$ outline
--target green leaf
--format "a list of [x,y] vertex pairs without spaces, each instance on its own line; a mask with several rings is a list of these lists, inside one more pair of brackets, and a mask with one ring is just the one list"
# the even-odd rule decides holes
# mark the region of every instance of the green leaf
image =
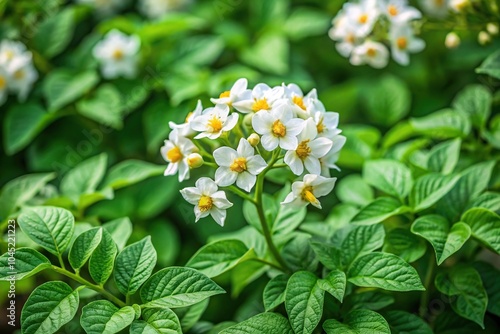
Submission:
[[317,267],[318,261],[312,248],[309,242],[311,236],[307,235],[299,234],[289,242],[285,246],[282,251],[283,258],[290,268],[294,271],[303,270],[314,271]]
[[357,258],[365,254],[369,253],[382,247],[385,236],[385,231],[383,225],[373,225],[369,226],[360,226],[353,229],[347,236],[343,242],[341,247],[343,258],[343,265],[349,266]]
[[474,208],[484,208],[492,211],[496,211],[500,210],[500,193],[490,192],[484,192],[476,198],[474,199],[468,204],[467,209]]
[[86,305],[82,309],[82,315],[80,321],[81,325],[87,334],[102,334],[107,333],[112,334],[117,333],[129,326],[135,320],[135,311],[132,306],[126,306],[120,309],[110,302],[106,300],[96,300],[98,301],[93,301]]
[[329,273],[324,279],[319,279],[317,282],[318,286],[323,290],[329,293],[338,300],[342,303],[346,287],[346,277],[345,273],[339,270],[334,270]]
[[231,294],[233,298],[237,298],[244,288],[267,272],[269,268],[267,265],[260,262],[252,261],[247,261],[240,264],[233,269],[231,273],[231,281],[232,289]]
[[178,308],[174,311],[177,315],[179,319],[181,325],[182,331],[187,332],[198,322],[203,314],[207,308],[209,304],[209,299],[205,299],[204,301],[200,302],[189,307],[182,308]]
[[333,319],[327,320],[323,323],[323,328],[327,334],[390,334],[391,332],[387,321],[379,314],[373,311],[360,309],[349,312],[345,317],[343,323]]
[[390,327],[392,334],[404,334],[408,333],[415,334],[433,334],[432,330],[426,322],[421,318],[414,314],[409,313],[404,311],[395,310],[386,312],[384,315]]
[[117,189],[131,185],[139,182],[150,177],[163,174],[165,167],[138,160],[126,160],[117,164],[110,169],[103,183],[105,187],[110,187],[114,189]]
[[74,228],[74,218],[70,211],[60,208],[47,206],[45,207],[34,207],[21,214],[18,219],[18,223],[22,230],[28,237],[48,251],[56,256],[60,256],[70,244]]
[[290,320],[291,325],[295,333],[311,334],[317,326],[323,314],[324,292],[317,284],[318,279],[313,273],[306,271],[300,271],[293,274],[288,281],[285,293],[285,307]]
[[89,71],[78,73],[74,73],[65,69],[59,69],[49,73],[46,77],[43,83],[43,89],[44,95],[47,100],[49,107],[49,111],[56,111],[78,99],[94,87],[99,81],[99,77],[95,71]]
[[198,270],[209,277],[214,277],[232,269],[234,267],[240,263],[255,257],[255,253],[252,248],[250,251],[243,242],[238,240],[221,240],[205,245],[193,255],[186,265],[187,267],[191,267]]
[[73,269],[80,269],[84,265],[101,242],[102,236],[102,228],[98,227],[86,231],[80,234],[75,240],[69,252],[68,258],[69,262]]
[[151,241],[151,237],[147,236],[141,240],[130,245],[124,248],[118,255],[115,262],[114,279],[119,291],[125,295],[133,295],[140,287],[150,276],[156,264],[157,256],[155,249]]
[[363,177],[366,182],[376,188],[390,195],[403,199],[408,195],[413,183],[410,170],[403,164],[397,161],[379,159],[381,160],[372,160],[365,163],[363,167]]
[[285,301],[285,292],[288,280],[288,276],[284,275],[279,275],[274,277],[269,281],[264,289],[263,296],[263,301],[266,312],[267,312],[275,308],[281,304]]
[[498,254],[500,254],[500,216],[489,210],[481,208],[473,208],[464,213],[461,220],[470,226],[473,236]]
[[497,79],[500,79],[500,51],[496,51],[485,59],[481,65],[477,68],[476,69],[476,73],[489,75],[490,76]]
[[91,97],[80,100],[76,105],[77,110],[80,114],[101,124],[116,129],[121,129],[123,126],[122,116],[124,107],[122,103],[120,92],[111,84],[104,84],[99,87]]
[[38,28],[33,38],[34,47],[40,52],[40,54],[47,58],[51,58],[61,53],[69,44],[72,38],[75,25],[75,16],[76,18],[74,7],[68,7],[60,12],[46,16],[47,19],[42,22]]
[[336,194],[340,201],[344,203],[349,203],[358,206],[365,206],[372,202],[374,198],[374,193],[371,187],[362,179],[360,175],[356,174],[352,174],[341,179],[337,184],[335,188],[336,190]]
[[351,222],[356,225],[371,225],[379,223],[393,216],[410,211],[407,207],[401,206],[401,203],[397,200],[393,198],[389,197],[379,197],[369,204],[363,208],[353,218]]
[[419,212],[433,205],[450,191],[458,181],[460,177],[448,175],[446,176],[436,173],[432,173],[421,176],[417,179],[409,197],[410,204],[413,208],[414,212]]
[[8,182],[3,188],[0,197],[0,221],[5,220],[8,216],[14,212],[14,210],[35,196],[47,183],[55,177],[55,173],[40,173],[38,174],[29,174],[21,176]]
[[492,266],[491,264],[484,262],[474,262],[473,265],[480,275],[483,284],[488,296],[488,303],[487,310],[491,313],[495,315],[500,316],[500,282],[498,278],[500,274],[500,271]]
[[485,124],[489,117],[491,112],[492,94],[485,86],[474,84],[466,87],[458,93],[452,104],[455,109],[465,113],[465,114],[469,116],[473,125],[480,129],[484,128]]
[[360,257],[352,263],[347,274],[349,282],[362,287],[373,287],[393,291],[402,291],[425,290],[415,269],[406,262],[394,254],[386,253],[374,252]]
[[108,222],[101,226],[107,231],[108,231],[111,236],[115,242],[117,246],[119,251],[123,249],[125,246],[129,237],[131,236],[133,227],[131,221],[127,216],[123,218],[119,218]]
[[461,140],[458,138],[453,140],[444,142],[437,145],[433,147],[430,151],[428,155],[427,162],[427,167],[430,171],[447,175],[448,174],[452,173],[458,161],[460,153],[461,144]]
[[209,278],[196,270],[191,268],[175,267],[171,267],[159,271],[148,279],[141,289],[140,295],[145,307],[172,307],[170,308],[190,306],[197,303],[211,296],[226,292]]
[[219,332],[219,334],[252,334],[256,333],[265,334],[293,334],[294,332],[290,326],[289,322],[286,318],[279,314],[270,312],[265,312],[252,317],[238,324],[225,329]]
[[451,304],[453,309],[457,314],[478,324],[484,329],[484,318],[488,302],[487,294],[483,286],[479,273],[473,267],[458,267],[447,273],[439,273],[435,279],[435,286],[440,292],[448,296],[455,296]]
[[376,311],[384,308],[394,303],[396,299],[391,295],[380,290],[367,291],[363,291],[349,295],[345,302],[346,304],[351,305],[350,309],[368,309]]
[[74,291],[70,286],[63,282],[57,281],[51,281],[43,284],[37,287],[30,295],[23,307],[21,315],[21,329],[23,334],[50,334],[58,332],[62,326],[72,320],[78,310],[79,300],[78,291]]
[[146,309],[142,312],[142,316],[146,321],[138,320],[134,321],[130,329],[130,333],[137,334],[182,334],[181,326],[178,318],[176,314],[171,310],[167,308],[161,309]]
[[299,40],[311,36],[325,34],[331,22],[331,18],[325,13],[320,11],[307,8],[297,8],[290,14],[283,27],[284,32],[289,36],[291,40]]
[[313,250],[316,254],[318,259],[327,269],[334,270],[342,268],[342,255],[340,250],[334,246],[330,244],[317,242],[310,242],[311,246]]
[[49,124],[56,118],[56,116],[48,114],[40,105],[32,103],[26,103],[21,105],[15,105],[7,111],[3,125],[4,137],[4,147],[7,155],[12,155],[20,151],[31,143],[34,138]]
[[449,138],[464,137],[470,133],[471,127],[469,119],[462,113],[452,109],[444,109],[426,116],[418,118],[413,118],[409,121],[412,127],[418,133],[434,138],[443,139]]
[[17,248],[13,254],[5,253],[0,258],[0,281],[20,280],[31,276],[43,270],[51,267],[51,262],[43,255],[34,249],[28,248]]
[[[272,32],[262,35],[256,42],[251,44],[251,46],[242,52],[241,57],[243,61],[247,64],[269,73],[281,75],[286,73],[289,69],[289,44],[287,38],[283,35]],[[273,54],[273,57],[268,57],[269,54]]]
[[383,248],[383,252],[392,253],[400,257],[407,262],[411,263],[419,259],[425,254],[426,248],[424,241],[413,234],[407,229],[400,228],[396,228],[389,231],[386,236],[385,243]]
[[102,237],[101,241],[92,254],[89,261],[89,272],[93,280],[97,283],[101,285],[105,283],[108,279],[112,273],[116,255],[117,253],[117,247],[111,236],[107,231],[103,229],[102,232]]

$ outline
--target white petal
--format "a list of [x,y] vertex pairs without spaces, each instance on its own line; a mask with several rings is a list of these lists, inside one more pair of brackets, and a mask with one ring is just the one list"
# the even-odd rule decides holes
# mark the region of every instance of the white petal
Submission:
[[216,183],[211,179],[207,177],[202,177],[196,181],[195,186],[200,190],[202,194],[206,195],[210,195],[216,192],[218,188]]
[[299,141],[310,140],[312,140],[317,137],[317,128],[316,124],[312,118],[309,118],[303,122],[303,125],[302,130],[298,137]]
[[186,161],[185,160],[181,160],[183,161],[179,162],[179,171],[178,178],[179,182],[189,179],[189,172],[190,170],[188,165]]
[[296,149],[298,145],[298,141],[296,137],[292,135],[289,135],[287,131],[287,135],[279,139],[279,143],[280,147],[286,150],[296,150]]
[[407,52],[406,51],[402,51],[397,48],[392,48],[392,57],[398,64],[406,66],[409,64],[409,56]]
[[236,102],[235,102],[231,105],[237,110],[242,113],[248,113],[253,112],[252,105],[253,107],[254,101],[253,99],[249,100],[243,100]]
[[267,111],[260,111],[256,113],[252,119],[252,125],[255,131],[256,132],[262,135],[266,134],[271,132],[272,126],[274,122],[276,119],[270,115]]
[[[277,148],[280,143],[280,140],[272,135],[268,134],[264,134],[261,138],[261,143],[265,150],[266,149],[268,151],[272,151]],[[295,145],[295,149],[296,147],[298,145]]]
[[190,124],[191,128],[196,131],[204,131],[207,129],[208,117],[206,116],[199,116],[195,118],[190,122]]
[[294,136],[296,136],[302,131],[304,124],[304,120],[297,118],[295,118],[290,120],[285,124],[286,128],[287,134]]
[[195,222],[197,222],[202,218],[208,217],[207,216],[211,213],[208,211],[203,211],[203,213],[197,205],[196,204],[194,208],[195,218]]
[[410,41],[409,50],[414,53],[422,51],[425,47],[426,44],[425,43],[422,39],[418,39],[416,38]]
[[233,149],[229,147],[220,147],[213,151],[213,156],[217,165],[222,166],[229,167],[238,156],[238,153]]
[[247,170],[252,174],[257,175],[263,171],[267,166],[267,164],[265,160],[260,155],[256,155],[247,159]]
[[253,156],[254,154],[254,149],[245,138],[241,138],[238,145],[237,149],[237,153],[239,157],[243,157],[247,158]]
[[290,203],[295,199],[294,193],[292,192],[290,192],[286,197],[282,203],[281,201],[281,204],[285,204]]
[[227,209],[233,206],[233,202],[232,204],[228,199],[227,201],[226,195],[224,191],[218,191],[211,195],[211,196],[214,205],[218,208],[223,209]]
[[302,161],[295,153],[295,151],[288,151],[285,156],[284,158],[284,162],[289,166],[293,173],[297,175],[301,175],[302,174],[304,170],[304,166]]
[[213,218],[216,222],[218,224],[223,227],[226,217],[226,210],[222,210],[214,207],[210,211],[210,213]]
[[317,184],[313,185],[313,192],[316,197],[320,197],[328,195],[333,189],[335,185],[335,183],[337,179],[335,178],[326,178],[319,176],[318,178],[319,180]]
[[215,181],[219,186],[223,186],[223,187],[231,185],[235,182],[238,176],[238,173],[236,172],[231,171],[229,168],[225,167],[220,167],[216,170],[215,177]]
[[237,186],[242,189],[248,192],[250,192],[256,182],[256,176],[251,174],[248,172],[243,172],[238,175],[238,177],[236,183]]
[[169,175],[173,175],[177,172],[179,165],[178,163],[169,163],[169,164],[166,169],[164,173],[165,176]]
[[304,161],[305,168],[310,172],[308,173],[317,174],[319,175],[321,172],[321,166],[319,161],[318,158],[312,157],[313,156],[308,156]]
[[232,96],[242,92],[247,89],[248,83],[247,79],[243,78],[240,78],[242,79],[237,80],[233,86],[230,91],[230,95]]
[[198,205],[198,203],[202,195],[198,188],[194,187],[188,187],[181,190],[180,191],[181,194],[185,200],[191,204],[196,205]]
[[311,149],[311,155],[316,158],[320,158],[324,156],[329,152],[333,145],[333,143],[330,139],[326,138],[319,138],[312,140],[308,145]]

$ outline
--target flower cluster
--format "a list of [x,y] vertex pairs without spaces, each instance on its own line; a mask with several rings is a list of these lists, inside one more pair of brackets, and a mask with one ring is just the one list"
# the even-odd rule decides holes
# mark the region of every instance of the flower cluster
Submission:
[[137,65],[139,57],[140,44],[140,40],[138,36],[129,36],[115,29],[107,33],[103,40],[96,44],[93,50],[93,54],[101,66],[101,71],[104,78],[109,79],[113,79],[122,76],[126,78],[134,78],[137,73]]
[[0,44],[0,105],[3,105],[7,99],[9,91],[17,95],[19,100],[24,101],[27,97],[31,89],[33,84],[38,79],[38,74],[34,67],[31,52],[27,50],[26,46],[20,42],[8,40],[3,40]]
[[[232,206],[225,194],[219,187],[223,187],[244,198],[258,204],[261,195],[264,176],[269,170],[282,168],[291,172],[301,179],[292,184],[291,191],[282,205],[305,206],[309,204],[322,208],[318,198],[326,195],[332,191],[336,180],[330,176],[330,169],[338,169],[336,163],[339,152],[346,140],[338,127],[339,113],[327,111],[319,99],[315,89],[305,95],[297,85],[293,84],[271,87],[260,82],[252,89],[248,89],[247,79],[239,79],[230,90],[221,93],[219,97],[210,99],[214,106],[205,109],[199,101],[195,110],[187,116],[185,123],[181,124],[169,123],[172,130],[161,151],[162,156],[168,163],[165,175],[177,174],[180,182],[189,178],[191,169],[204,165],[215,169],[214,178],[203,177],[196,181],[195,187],[189,187],[181,190],[182,196],[193,205],[197,221],[201,218],[211,215],[217,223],[223,226],[226,216],[226,209]],[[253,197],[249,194],[255,186]]]
[[333,26],[329,32],[330,38],[337,42],[336,47],[341,55],[350,59],[351,64],[356,65],[367,64],[375,68],[382,68],[387,65],[391,54],[395,62],[404,65],[409,65],[409,54],[422,51],[425,46],[424,41],[415,37],[415,32],[411,22],[421,18],[421,13],[415,8],[408,5],[407,0],[361,0],[357,2],[346,2],[342,9],[333,20]]

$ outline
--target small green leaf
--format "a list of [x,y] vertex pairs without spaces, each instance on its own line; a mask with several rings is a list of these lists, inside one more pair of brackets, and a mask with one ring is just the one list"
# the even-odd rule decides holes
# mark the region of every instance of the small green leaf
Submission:
[[468,204],[467,209],[474,208],[484,208],[492,211],[496,211],[500,210],[500,193],[492,192],[485,192],[480,195],[474,199]]
[[72,320],[78,310],[79,300],[78,291],[74,291],[70,286],[63,282],[57,281],[51,281],[43,284],[37,287],[30,295],[23,307],[21,315],[21,329],[23,334],[50,334],[58,332],[62,326]]
[[379,159],[381,160],[372,160],[365,163],[363,167],[363,177],[366,182],[376,188],[388,194],[401,199],[406,197],[412,187],[413,183],[410,170],[403,164],[397,161]]
[[484,85],[473,84],[466,87],[458,93],[452,104],[455,109],[460,111],[469,116],[473,125],[480,129],[484,128],[485,124],[489,117],[491,112],[492,94]]
[[33,37],[33,42],[35,47],[40,53],[42,55],[47,58],[51,58],[62,52],[70,42],[72,38],[75,24],[76,13],[74,7],[68,7],[60,12],[45,16],[46,20],[41,23]]
[[317,242],[310,242],[311,246],[313,250],[316,254],[319,260],[327,269],[334,270],[342,268],[342,256],[341,251],[337,248],[330,244]]
[[240,264],[233,269],[231,273],[231,281],[232,289],[231,294],[233,298],[237,298],[244,288],[267,272],[269,268],[267,265],[260,262],[252,261],[247,261]]
[[409,230],[402,228],[396,228],[389,231],[386,236],[385,243],[383,248],[383,252],[392,253],[400,257],[407,262],[411,263],[419,259],[425,254],[426,248],[425,242],[420,238],[413,234]]
[[174,311],[179,319],[181,326],[183,332],[188,332],[200,319],[203,314],[207,308],[209,304],[209,299],[202,300],[203,301],[188,307],[182,308],[176,308]]
[[345,273],[339,270],[334,270],[329,273],[324,279],[319,279],[317,283],[320,288],[325,291],[329,293],[338,300],[342,303],[346,287],[346,277]]
[[431,206],[448,193],[458,181],[460,177],[451,175],[445,176],[435,173],[431,173],[422,176],[416,180],[415,184],[410,194],[409,201],[415,212],[421,211]]
[[34,249],[28,248],[17,248],[13,254],[5,253],[0,258],[0,281],[20,280],[31,276],[43,270],[51,267],[51,262],[43,255]]
[[318,279],[313,273],[306,271],[300,271],[293,274],[288,281],[285,293],[285,307],[290,320],[291,325],[295,333],[311,334],[317,326],[323,314],[324,292],[317,284]]
[[140,287],[150,276],[156,264],[157,256],[155,249],[151,241],[151,237],[147,236],[141,240],[126,247],[118,255],[115,262],[114,279],[119,291],[125,295],[133,295]]
[[103,183],[105,188],[108,186],[114,189],[117,189],[134,184],[150,177],[163,174],[165,167],[138,160],[126,160],[117,164],[110,169]]
[[405,334],[409,333],[414,334],[434,334],[429,326],[423,319],[416,315],[404,311],[394,310],[393,311],[389,311],[383,315],[388,323],[390,327],[392,334]]
[[123,117],[123,106],[120,93],[112,84],[104,84],[97,88],[94,94],[90,97],[81,100],[77,102],[76,107],[77,111],[82,115],[103,125],[111,127],[115,129],[121,129],[123,126],[122,116]]
[[271,279],[267,284],[264,290],[263,295],[263,301],[266,312],[267,312],[275,308],[285,301],[285,291],[287,284],[288,280],[288,276],[284,275],[278,275]]
[[230,327],[223,330],[218,333],[221,334],[253,334],[257,333],[262,334],[293,334],[294,332],[290,326],[289,322],[286,318],[279,314],[270,312],[265,312],[252,317],[242,322]]
[[71,242],[74,228],[74,216],[67,210],[60,208],[45,206],[47,207],[34,207],[21,214],[18,219],[18,223],[24,233],[35,242],[51,253],[57,256],[62,255]]
[[[289,44],[288,39],[284,35],[272,32],[264,34],[254,43],[250,44],[251,46],[243,51],[240,58],[247,64],[269,73],[281,75],[286,73],[289,69]],[[266,56],[273,53],[273,57],[268,57]]]
[[211,296],[226,292],[209,278],[196,270],[191,268],[177,267],[171,267],[159,271],[148,279],[141,289],[140,295],[145,307],[151,308],[156,307],[164,308],[165,307],[186,307],[197,303]]
[[343,323],[333,319],[328,320],[323,323],[323,328],[327,334],[335,334],[339,333],[348,334],[390,334],[391,331],[387,322],[381,315],[374,311],[361,309],[359,310],[353,310],[346,315]]
[[282,251],[283,258],[290,268],[294,271],[302,270],[313,271],[317,268],[318,261],[312,248],[309,241],[311,236],[307,235],[299,234],[294,238],[286,244]]
[[458,161],[460,153],[461,141],[459,138],[453,140],[444,142],[437,145],[432,148],[428,155],[427,162],[427,167],[430,171],[446,175],[452,173]]
[[500,79],[500,51],[496,51],[485,59],[481,65],[477,68],[476,69],[476,73],[489,75],[490,76],[497,79]]
[[125,246],[129,237],[131,236],[132,232],[132,224],[128,216],[123,218],[119,218],[108,222],[102,225],[103,228],[108,231],[111,236],[115,242],[117,246],[119,251],[123,249]]
[[383,225],[373,225],[369,226],[360,226],[353,229],[344,240],[341,247],[343,258],[343,264],[348,267],[357,258],[365,254],[369,253],[382,247],[385,236],[385,231]]
[[80,234],[75,240],[69,252],[68,259],[73,269],[80,269],[87,261],[90,257],[101,241],[102,237],[102,228],[98,227],[86,231]]
[[500,281],[498,278],[500,275],[500,270],[497,269],[490,264],[485,262],[474,262],[473,265],[480,275],[483,284],[488,296],[488,303],[487,310],[491,313],[497,316],[500,316]]
[[331,18],[322,11],[305,8],[297,8],[289,16],[284,25],[284,31],[289,36],[291,40],[299,40],[311,36],[320,35],[326,33],[330,24]]
[[362,179],[360,175],[356,174],[351,174],[341,179],[337,184],[335,188],[337,196],[343,203],[347,203],[352,204],[358,206],[365,206],[372,202],[374,198],[374,193],[372,188]]
[[386,253],[374,252],[360,257],[352,263],[347,274],[349,282],[362,287],[373,287],[393,291],[402,291],[425,290],[415,269],[406,262],[394,254]]
[[433,138],[444,139],[448,138],[465,137],[470,133],[471,127],[470,120],[462,113],[452,109],[443,109],[426,116],[418,118],[412,118],[410,121],[411,126],[416,132]]
[[153,308],[151,309],[145,309],[142,314],[142,316],[146,321],[137,320],[133,322],[130,329],[130,333],[137,334],[183,334],[179,320],[176,314],[170,309],[166,308],[160,309]]
[[481,208],[473,208],[464,213],[461,220],[470,226],[473,236],[500,255],[500,216],[489,210]]
[[344,303],[352,305],[351,309],[369,309],[375,311],[382,309],[394,303],[396,299],[391,295],[387,293],[382,290],[368,290],[359,292],[349,295],[346,299]]
[[211,278],[230,270],[240,263],[256,256],[252,248],[250,251],[243,242],[238,240],[220,240],[206,245],[196,252],[186,265],[187,267],[191,267],[197,270]]
[[92,334],[117,333],[129,326],[135,320],[135,311],[132,306],[126,306],[120,309],[110,302],[106,300],[96,300],[98,301],[93,301],[86,305],[82,309],[82,315],[80,321],[81,325],[87,334]]
[[103,285],[108,279],[112,273],[116,255],[117,253],[117,247],[111,236],[107,231],[103,229],[102,232],[102,237],[101,241],[92,254],[89,261],[89,271],[92,278],[97,284]]
[[409,211],[408,207],[403,207],[399,201],[393,198],[389,197],[379,197],[369,204],[363,208],[359,212],[356,216],[354,216],[351,222],[357,225],[371,225],[379,223],[393,216]]

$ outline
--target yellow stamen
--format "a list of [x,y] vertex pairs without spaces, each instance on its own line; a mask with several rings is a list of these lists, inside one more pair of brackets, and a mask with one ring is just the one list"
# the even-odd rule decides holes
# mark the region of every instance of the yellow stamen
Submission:
[[354,34],[347,34],[345,38],[346,42],[353,44],[355,42],[355,38]]
[[297,105],[299,107],[304,110],[306,110],[306,106],[304,105],[303,98],[299,96],[293,96],[292,99],[293,103]]
[[317,126],[317,130],[318,134],[319,134],[323,133],[326,127],[325,126],[323,123],[323,118],[321,118],[318,123]]
[[7,84],[7,80],[4,78],[6,77],[0,76],[0,89],[4,89],[5,88]]
[[230,96],[230,91],[226,91],[222,92],[219,96],[219,98],[225,98]]
[[238,157],[240,158],[236,158],[230,166],[230,170],[236,172],[241,173],[247,170],[246,159],[242,157]]
[[300,142],[296,150],[296,153],[298,157],[302,160],[306,159],[309,155],[311,153],[311,149],[308,145],[308,144],[310,140],[305,140],[301,142]]
[[310,186],[308,186],[304,188],[301,193],[301,198],[305,201],[310,203],[315,204],[319,203],[318,199],[314,196],[313,192],[313,188]]
[[252,110],[255,112],[262,110],[269,110],[270,108],[270,107],[265,98],[261,99],[255,99],[255,101],[252,106]]
[[212,130],[211,132],[215,133],[220,132],[223,126],[223,125],[219,117],[215,116],[213,116],[208,122],[208,126],[212,128]]
[[392,5],[389,5],[388,9],[388,13],[392,16],[396,16],[398,14],[398,10],[396,6]]
[[198,203],[198,206],[201,212],[205,212],[210,210],[211,209],[213,205],[213,201],[211,197],[210,196],[202,195]]
[[179,161],[183,158],[183,156],[180,149],[176,146],[175,146],[167,152],[167,158],[170,162],[175,163]]
[[358,21],[360,24],[364,24],[367,23],[368,19],[368,15],[367,14],[363,14],[359,16]]
[[193,112],[189,112],[186,117],[185,119],[185,123],[187,123],[189,121],[193,114]]
[[368,48],[367,53],[368,56],[371,57],[375,57],[377,53],[377,51],[373,48]]
[[396,41],[396,43],[398,47],[398,48],[403,50],[407,48],[407,39],[404,37],[399,37]]
[[25,77],[25,73],[24,71],[20,69],[20,70],[15,71],[13,77],[17,80],[21,80]]
[[115,49],[112,55],[112,57],[116,60],[121,60],[124,56],[124,55],[123,51],[119,49]]
[[286,134],[286,128],[280,120],[277,120],[273,123],[272,128],[272,133],[277,137],[284,137]]

